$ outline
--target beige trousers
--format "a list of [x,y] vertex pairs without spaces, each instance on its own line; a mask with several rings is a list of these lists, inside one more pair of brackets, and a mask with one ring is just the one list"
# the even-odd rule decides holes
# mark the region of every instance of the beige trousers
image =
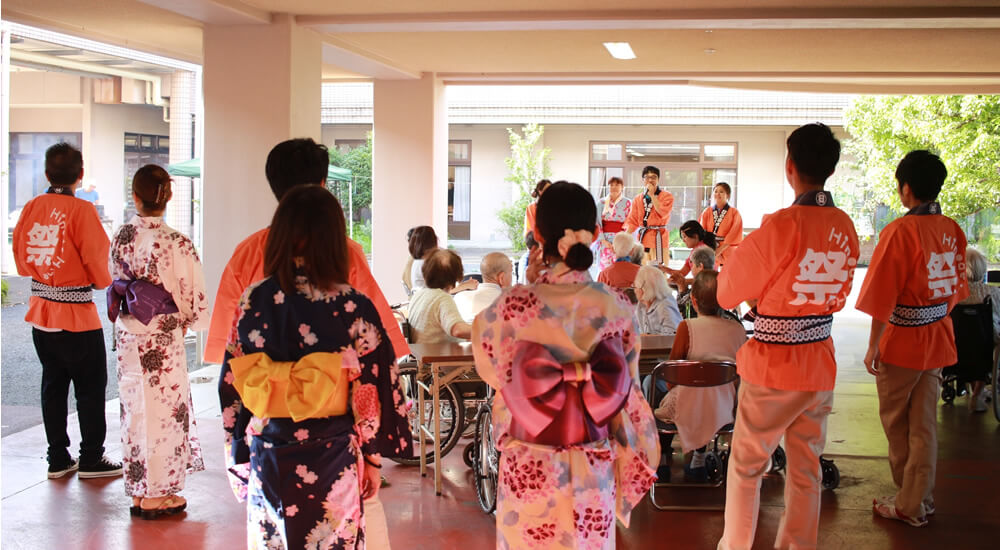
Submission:
[[728,469],[724,534],[718,545],[719,550],[750,549],[753,545],[759,510],[761,478],[776,447],[784,435],[788,462],[784,496],[785,503],[774,547],[781,549],[811,549],[817,547],[817,534],[820,511],[821,477],[819,458],[825,445],[827,417],[832,408],[833,391],[812,392],[777,390],[742,381],[738,396],[737,414]]
[[387,524],[384,509],[380,499],[377,494],[376,496],[363,502],[364,510],[366,550],[389,550],[390,546],[387,529]]
[[880,363],[876,382],[879,400],[879,411],[882,424],[888,440],[890,467],[894,483],[899,489],[896,495],[896,509],[913,518],[926,516],[926,506],[933,503],[932,493],[935,482],[937,454],[937,401],[942,379],[941,368],[923,371]]

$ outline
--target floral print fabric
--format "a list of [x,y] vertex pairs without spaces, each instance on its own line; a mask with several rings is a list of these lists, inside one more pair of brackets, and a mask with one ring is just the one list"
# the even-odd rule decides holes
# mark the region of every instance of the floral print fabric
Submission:
[[[360,488],[360,461],[363,455],[412,456],[412,444],[393,349],[372,302],[346,284],[326,292],[307,285],[301,278],[295,294],[285,294],[274,279],[268,278],[250,287],[242,298],[235,327],[229,341],[219,384],[228,469],[231,483],[238,498],[248,500],[248,547],[252,549],[319,549],[364,548],[364,520]],[[343,352],[352,350],[357,354],[361,369],[354,374],[350,392],[350,412],[343,416],[306,419],[296,423],[289,418],[257,418],[245,407],[233,384],[230,358],[263,351],[274,361],[295,361],[312,352]]]
[[[605,221],[623,223],[626,219],[632,203],[622,193],[617,202],[612,203],[610,197],[606,197],[599,202],[598,209],[599,218],[597,226],[602,226]],[[602,232],[599,239],[595,243],[596,250],[595,257],[598,263],[598,271],[602,271],[613,264],[616,258],[611,244],[617,232]]]
[[655,467],[661,456],[652,413],[637,385],[640,338],[633,307],[624,296],[600,283],[593,283],[586,272],[568,271],[561,264],[541,276],[535,285],[519,285],[507,290],[474,320],[472,341],[477,371],[484,380],[498,390],[511,381],[515,341],[524,340],[540,343],[560,362],[587,360],[600,340],[620,337],[633,384],[624,408],[609,422],[610,438],[590,443],[560,447],[528,444],[509,435],[511,415],[499,391],[495,395],[493,410],[495,445],[501,451],[497,509],[497,549],[543,548],[615,549],[615,517],[627,527],[630,514],[655,480]]
[[109,267],[113,279],[140,279],[165,288],[179,308],[177,313],[155,315],[147,326],[128,314],[119,316],[117,338],[117,375],[120,394],[124,476],[126,493],[131,496],[153,498],[177,493],[184,488],[186,473],[205,470],[193,415],[184,339],[186,329],[201,330],[207,327],[208,317],[203,275],[198,255],[191,241],[165,224],[161,218],[136,216],[117,231],[113,240]]

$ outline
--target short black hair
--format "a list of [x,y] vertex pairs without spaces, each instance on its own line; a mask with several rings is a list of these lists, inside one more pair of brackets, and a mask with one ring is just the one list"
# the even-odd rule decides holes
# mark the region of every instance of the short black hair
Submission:
[[81,152],[75,147],[65,142],[60,142],[48,148],[45,155],[45,174],[51,185],[60,187],[72,185],[80,179],[83,169],[83,161]]
[[462,277],[464,272],[461,259],[455,252],[447,249],[437,249],[426,259],[421,269],[427,288],[438,289],[444,289],[450,286],[454,286]]
[[942,187],[947,176],[947,170],[944,164],[938,156],[926,150],[914,150],[907,154],[900,162],[895,172],[895,176],[900,190],[904,183],[909,185],[914,197],[922,201],[932,201],[936,199]]
[[732,192],[731,187],[728,183],[724,182],[717,182],[713,188],[713,192],[715,188],[722,187],[723,189],[726,193],[727,197],[731,197],[732,196]]
[[347,284],[350,267],[344,213],[338,201],[324,186],[296,186],[288,191],[279,203],[272,220],[266,241],[264,257],[264,274],[275,278],[279,285],[286,294],[295,294],[298,271],[304,275],[312,286],[330,291],[336,284]]
[[643,168],[642,173],[642,177],[646,177],[647,173],[651,173],[655,174],[659,178],[661,175],[660,170],[654,166],[650,165]]
[[[538,201],[536,224],[543,245],[544,255],[551,258],[562,257],[558,249],[558,243],[567,230],[575,231],[582,230],[594,232],[597,214],[595,201],[590,193],[578,184],[562,181],[558,181],[548,188]],[[593,262],[593,254],[589,248],[590,242],[585,245],[578,243],[571,246],[564,259],[567,266],[574,270],[587,270]]]
[[296,138],[279,143],[269,153],[266,161],[265,172],[269,184],[277,200],[281,200],[286,192],[295,186],[309,184],[322,184],[327,177],[330,161],[326,146],[317,143],[310,138]]
[[794,164],[799,174],[807,183],[815,185],[824,185],[826,180],[832,175],[839,160],[841,145],[829,127],[821,123],[813,123],[799,127],[789,135],[786,141],[788,155]]

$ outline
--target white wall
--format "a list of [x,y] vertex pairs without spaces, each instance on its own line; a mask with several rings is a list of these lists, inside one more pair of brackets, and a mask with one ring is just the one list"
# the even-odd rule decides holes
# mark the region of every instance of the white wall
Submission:
[[[785,140],[794,128],[781,126],[753,127],[641,126],[633,125],[545,125],[544,144],[552,150],[550,163],[553,179],[564,179],[586,185],[589,179],[589,142],[606,140],[649,141],[736,142],[738,146],[736,206],[740,210],[746,228],[757,228],[763,215],[789,205],[794,198],[784,176]],[[472,141],[472,209],[471,240],[485,242],[505,241],[495,214],[497,209],[510,200],[511,184],[503,180],[508,174],[503,160],[510,154],[506,128],[519,125],[453,124],[449,126],[449,139],[468,139]],[[323,125],[323,141],[332,148],[336,139],[364,139],[370,125]],[[845,139],[842,129],[835,128],[839,139]]]
[[505,127],[501,126],[454,124],[449,126],[449,140],[471,140],[471,193],[470,240],[484,242],[508,241],[507,236],[502,232],[496,216],[497,210],[509,203],[512,196],[512,184],[504,180],[507,174],[505,159],[509,154],[509,142]]
[[124,133],[138,133],[169,136],[169,124],[163,121],[163,109],[155,106],[90,104],[89,134],[84,134],[85,180],[94,179],[106,215],[114,220],[115,227],[128,220],[123,220],[126,189],[130,189],[131,181],[126,186],[124,160]]
[[125,184],[124,175],[124,136],[125,132],[169,135],[169,125],[163,121],[162,108],[152,106],[117,104],[92,104],[91,79],[57,72],[33,71],[11,73],[11,132],[81,132],[85,180],[94,179],[106,214],[118,225],[123,222]]
[[758,227],[762,216],[791,203],[783,200],[784,176],[784,141],[790,129],[783,127],[708,127],[686,126],[583,125],[545,125],[544,144],[552,150],[551,164],[553,179],[564,179],[586,185],[589,179],[589,142],[610,140],[629,141],[645,141],[738,142],[737,185],[735,205],[740,211],[746,228]]

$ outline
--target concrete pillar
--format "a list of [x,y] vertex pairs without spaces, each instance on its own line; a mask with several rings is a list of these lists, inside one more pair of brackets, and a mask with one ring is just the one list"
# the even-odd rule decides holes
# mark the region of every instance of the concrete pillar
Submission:
[[[174,70],[170,79],[169,126],[169,163],[174,164],[196,157],[194,146],[196,100],[195,75],[192,71]],[[174,181],[172,187],[173,197],[167,207],[165,218],[168,225],[194,239],[193,224],[193,178],[173,176]]]
[[448,140],[447,109],[444,85],[432,74],[424,74],[420,80],[376,80],[374,84],[373,166],[372,269],[378,283],[390,302],[404,300],[400,276],[408,254],[405,238],[406,231],[412,226],[429,225],[434,227],[442,247],[447,246],[447,152]]
[[321,138],[321,40],[314,31],[296,26],[291,15],[277,14],[270,24],[238,25],[205,25],[203,36],[204,153],[202,161],[204,237],[203,257],[207,287],[213,301],[222,271],[236,244],[252,233],[269,225],[276,203],[265,178],[264,168],[268,152],[278,142],[294,137]]

